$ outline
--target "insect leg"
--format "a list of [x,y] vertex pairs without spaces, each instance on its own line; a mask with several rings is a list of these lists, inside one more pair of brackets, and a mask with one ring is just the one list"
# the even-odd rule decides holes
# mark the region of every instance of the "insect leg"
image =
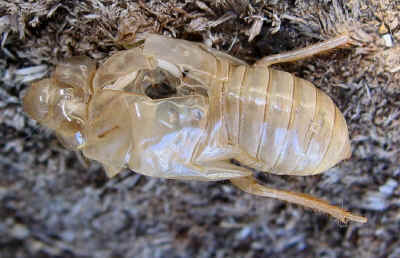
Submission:
[[344,46],[350,43],[350,37],[346,35],[342,35],[310,46],[300,49],[286,52],[264,57],[260,60],[255,63],[255,66],[265,66],[267,67],[273,64],[279,63],[290,62],[310,57],[314,55],[331,50],[335,48]]
[[367,219],[363,217],[355,215],[336,206],[331,205],[324,201],[316,198],[309,195],[287,191],[270,188],[259,183],[252,177],[244,177],[240,178],[229,179],[231,182],[240,189],[248,193],[260,196],[269,197],[293,203],[300,205],[322,212],[327,213],[343,222],[345,222],[349,220],[358,222],[363,223],[367,222]]
[[205,162],[197,164],[191,164],[191,167],[202,173],[203,178],[199,180],[214,181],[225,180],[235,178],[244,177],[248,177],[253,173],[248,169],[231,163],[227,160],[222,160],[220,161],[213,161]]

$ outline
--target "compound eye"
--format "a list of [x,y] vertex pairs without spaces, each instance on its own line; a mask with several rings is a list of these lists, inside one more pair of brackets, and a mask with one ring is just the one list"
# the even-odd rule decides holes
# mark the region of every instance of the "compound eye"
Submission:
[[51,87],[51,79],[46,79],[38,82],[34,83],[29,87],[25,96],[23,100],[23,105],[24,111],[30,115],[31,117],[39,122],[45,121],[48,117],[50,105],[50,99],[51,95],[50,91]]

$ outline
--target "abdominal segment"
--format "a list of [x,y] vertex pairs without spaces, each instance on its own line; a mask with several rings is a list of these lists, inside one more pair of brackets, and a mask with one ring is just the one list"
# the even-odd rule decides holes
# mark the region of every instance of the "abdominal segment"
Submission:
[[245,69],[241,67],[232,67],[229,75],[236,80],[229,80],[226,84],[226,97],[224,104],[229,113],[225,118],[226,127],[229,135],[229,143],[237,146],[254,160],[250,162],[245,155],[239,155],[237,159],[244,164],[260,170],[277,174],[300,175],[308,175],[322,172],[348,156],[349,146],[347,131],[343,116],[328,96],[313,86],[311,83],[285,72],[265,68],[249,67]]

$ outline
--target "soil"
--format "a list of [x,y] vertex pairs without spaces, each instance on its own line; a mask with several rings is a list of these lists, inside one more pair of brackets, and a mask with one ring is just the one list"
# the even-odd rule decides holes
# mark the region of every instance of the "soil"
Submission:
[[[183,0],[162,1],[94,0],[48,1],[0,0],[0,215],[0,257],[289,257],[400,257],[400,241],[398,236],[400,223],[400,2],[387,0],[319,1],[314,0],[262,1],[232,0],[205,1]],[[276,67],[308,80],[327,93],[344,113],[350,131],[353,153],[351,158],[320,175],[307,177],[279,176],[258,173],[258,178],[268,186],[311,194],[369,218],[366,224],[353,223],[343,224],[325,215],[276,200],[245,194],[227,182],[195,182],[159,179],[142,176],[126,170],[110,180],[96,162],[86,164],[80,156],[62,147],[52,132],[40,126],[22,111],[21,100],[30,82],[48,76],[60,60],[74,55],[87,55],[101,62],[135,38],[135,33],[146,31],[201,42],[251,63],[267,55],[300,48],[338,35],[347,34],[353,38],[352,44],[319,56]]]

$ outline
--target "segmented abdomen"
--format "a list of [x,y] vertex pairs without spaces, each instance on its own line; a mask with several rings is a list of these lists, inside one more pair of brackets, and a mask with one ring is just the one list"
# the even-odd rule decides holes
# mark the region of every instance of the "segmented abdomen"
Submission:
[[351,153],[346,123],[340,111],[327,95],[313,86],[310,82],[296,77],[289,73],[261,67],[230,66],[230,80],[225,83],[225,120],[230,143],[238,146],[252,157],[253,162],[243,156],[239,161],[257,169],[278,174],[307,175],[319,173],[333,166],[340,161],[349,157]]

